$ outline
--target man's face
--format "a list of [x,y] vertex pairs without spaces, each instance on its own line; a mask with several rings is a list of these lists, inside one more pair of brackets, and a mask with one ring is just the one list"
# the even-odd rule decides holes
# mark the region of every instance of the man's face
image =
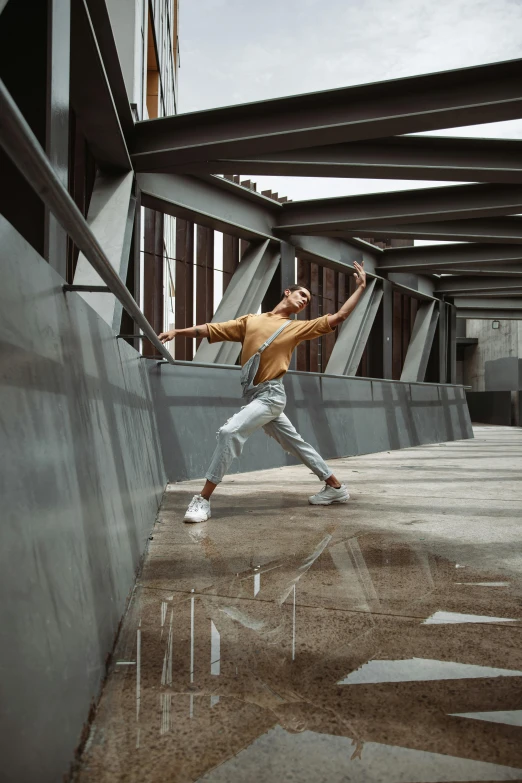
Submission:
[[287,304],[292,307],[292,312],[299,312],[307,306],[310,300],[311,296],[310,292],[305,288],[301,288],[295,291],[285,291],[285,295],[288,292],[286,300]]

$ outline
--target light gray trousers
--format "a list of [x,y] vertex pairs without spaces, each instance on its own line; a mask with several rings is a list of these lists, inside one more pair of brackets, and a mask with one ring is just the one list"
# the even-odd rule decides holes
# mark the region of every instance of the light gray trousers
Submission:
[[250,435],[262,427],[266,434],[274,438],[284,450],[298,458],[323,481],[334,473],[314,448],[302,438],[283,412],[286,404],[286,395],[281,378],[258,384],[245,396],[246,404],[221,427],[217,434],[217,445],[205,478],[215,484],[220,483],[234,459],[240,456],[244,444]]

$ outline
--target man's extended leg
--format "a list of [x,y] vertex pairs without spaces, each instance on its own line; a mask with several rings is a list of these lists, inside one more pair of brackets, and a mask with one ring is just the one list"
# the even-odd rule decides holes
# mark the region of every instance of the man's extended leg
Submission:
[[286,451],[297,457],[327,485],[322,491],[309,498],[309,502],[314,505],[329,505],[335,502],[346,502],[349,498],[347,488],[338,481],[329,467],[312,445],[304,441],[286,415],[283,413],[263,426],[265,433],[274,438],[282,447]]
[[185,515],[184,521],[191,522],[204,521],[211,517],[209,498],[216,487],[228,470],[234,458],[239,457],[245,442],[249,436],[266,424],[278,414],[282,406],[274,408],[274,403],[260,396],[245,406],[228,420],[220,429],[217,434],[217,444],[205,477],[206,482],[201,494],[194,497],[189,506]]

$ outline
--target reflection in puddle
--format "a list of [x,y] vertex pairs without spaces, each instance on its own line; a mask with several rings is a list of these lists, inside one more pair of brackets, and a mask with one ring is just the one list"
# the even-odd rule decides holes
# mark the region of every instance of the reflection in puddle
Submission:
[[412,658],[407,660],[373,660],[366,663],[359,669],[351,673],[337,684],[342,685],[367,684],[398,682],[429,681],[453,679],[476,678],[484,678],[504,676],[522,676],[522,671],[514,671],[489,667],[429,659]]
[[[200,778],[201,783],[227,783],[252,779],[259,783],[272,783],[278,781],[295,779],[295,769],[307,770],[306,780],[333,783],[356,783],[376,781],[387,783],[402,783],[413,781],[417,783],[445,783],[519,780],[522,770],[496,764],[373,742],[365,742],[360,753],[353,757],[353,741],[349,737],[327,736],[310,730],[293,736],[277,726],[219,767]],[[259,765],[260,759],[265,759],[265,764]]]
[[517,622],[517,619],[480,615],[458,613],[452,612],[438,611],[423,621],[423,625],[438,624],[480,623],[506,623]]
[[513,710],[509,711],[480,712],[470,713],[451,713],[455,717],[460,717],[496,723],[501,723],[507,725],[518,726],[522,726],[522,710]]
[[[518,595],[494,573],[481,573],[467,565],[468,590],[455,590],[455,563],[429,553],[418,540],[369,533],[338,541],[329,530],[311,531],[308,541],[294,542],[287,557],[271,558],[253,550],[241,561],[227,557],[227,548],[205,530],[191,539],[201,561],[193,560],[194,572],[208,572],[208,564],[218,576],[211,587],[192,592],[138,589],[115,652],[114,672],[108,679],[79,783],[112,783],[116,781],[168,780],[177,783],[237,783],[250,779],[265,783],[293,778],[301,783],[360,781],[439,783],[446,781],[514,780],[522,778],[522,710],[517,709],[515,693],[522,693],[522,664],[516,619],[520,608]],[[503,586],[505,590],[483,590],[484,586]],[[149,774],[153,758],[154,778]]]
[[496,587],[506,587],[510,586],[510,582],[502,581],[504,582],[498,581],[500,582],[456,582],[457,585],[473,586]]

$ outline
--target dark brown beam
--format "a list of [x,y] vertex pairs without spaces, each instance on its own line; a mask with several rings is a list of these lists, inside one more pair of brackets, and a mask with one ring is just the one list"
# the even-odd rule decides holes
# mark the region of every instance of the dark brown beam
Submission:
[[501,120],[518,119],[522,114],[522,59],[504,62],[289,97],[197,112],[142,122],[136,125],[132,146],[133,160],[137,171],[163,170],[181,163],[204,161],[211,159],[250,156],[283,150],[320,146]]
[[[193,265],[194,243],[194,223],[177,218],[176,223],[176,266],[175,287],[175,329],[182,329],[193,325]],[[184,360],[192,359],[192,347],[187,339],[182,337],[175,337],[175,359]]]

